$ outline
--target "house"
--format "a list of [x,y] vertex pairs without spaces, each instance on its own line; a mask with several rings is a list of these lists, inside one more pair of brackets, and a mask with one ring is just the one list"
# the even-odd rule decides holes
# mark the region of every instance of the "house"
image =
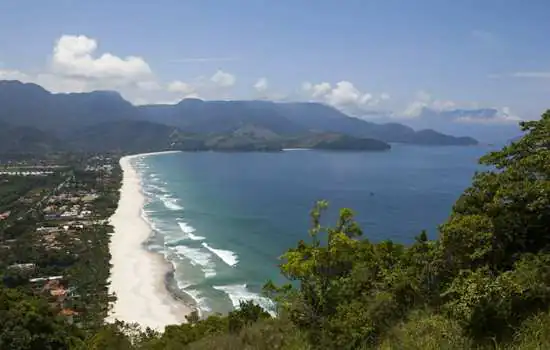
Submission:
[[79,313],[74,310],[67,308],[65,308],[61,310],[59,314],[65,317],[66,317],[67,321],[69,324],[73,324],[75,320],[74,319],[75,317],[79,315]]
[[63,276],[51,276],[47,277],[43,277],[30,279],[29,282],[33,283],[49,281],[55,280],[59,280],[63,279]]
[[33,263],[24,263],[20,264],[14,264],[7,267],[8,270],[27,271],[31,271],[35,269],[36,267],[37,266]]

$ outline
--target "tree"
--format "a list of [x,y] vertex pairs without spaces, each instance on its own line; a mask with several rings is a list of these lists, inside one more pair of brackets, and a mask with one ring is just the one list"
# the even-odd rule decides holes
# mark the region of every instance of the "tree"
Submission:
[[228,328],[230,332],[236,332],[240,331],[243,327],[262,320],[271,318],[270,314],[263,309],[263,308],[249,300],[250,301],[241,301],[238,309],[233,311],[228,314]]
[[15,289],[8,289],[0,287],[0,318],[1,322],[0,333],[0,349],[27,350],[31,350],[68,349],[81,342],[82,335],[78,329],[66,323],[64,319],[56,315],[49,305],[43,300],[23,293]]
[[448,221],[441,226],[439,266],[443,300],[443,308],[460,321],[467,331],[479,340],[489,337],[506,340],[513,332],[513,328],[532,313],[548,308],[550,301],[546,290],[550,284],[548,266],[550,247],[550,149],[550,111],[546,111],[540,120],[520,123],[526,134],[519,140],[505,147],[500,151],[491,153],[481,158],[480,162],[493,168],[475,176],[472,186],[458,200]]
[[287,314],[295,325],[308,334],[310,343],[322,348],[344,348],[377,347],[396,325],[407,321],[416,310],[426,310],[434,322],[427,319],[425,325],[458,326],[477,346],[495,341],[508,342],[516,327],[530,316],[550,306],[550,178],[550,110],[540,120],[521,123],[525,135],[520,140],[486,156],[479,161],[490,169],[475,175],[472,185],[455,204],[451,216],[441,227],[438,241],[429,241],[425,233],[420,234],[413,245],[407,247],[388,241],[375,243],[358,239],[362,232],[354,221],[352,210],[343,209],[335,226],[331,228],[320,227],[320,215],[327,207],[327,202],[319,202],[312,212],[311,243],[302,242],[283,255],[282,273],[292,283],[279,288],[270,283],[265,287],[277,300],[282,313]]

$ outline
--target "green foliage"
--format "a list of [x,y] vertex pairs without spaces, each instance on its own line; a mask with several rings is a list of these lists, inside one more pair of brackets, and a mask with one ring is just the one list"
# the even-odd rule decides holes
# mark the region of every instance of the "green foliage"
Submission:
[[230,312],[228,316],[228,328],[230,332],[236,332],[240,331],[243,327],[256,322],[260,320],[267,319],[271,318],[270,314],[261,307],[255,304],[251,301],[241,301],[240,306],[237,310]]
[[231,350],[273,350],[277,349],[294,350],[307,350],[312,349],[305,338],[287,318],[280,318],[276,319],[264,319],[244,327],[238,333],[226,333],[202,339],[189,345],[189,350],[216,350],[220,349]]
[[[481,159],[482,163],[496,170],[476,174],[472,185],[457,202],[449,219],[440,227],[440,240],[428,241],[425,233],[421,233],[414,244],[408,247],[390,242],[371,243],[367,240],[357,240],[361,232],[353,220],[353,214],[348,208],[341,211],[339,220],[333,228],[320,227],[320,213],[328,207],[326,202],[319,203],[312,212],[311,243],[302,242],[283,255],[281,270],[284,276],[298,284],[278,288],[272,284],[265,286],[279,300],[279,306],[303,332],[308,333],[310,343],[320,348],[348,348],[375,347],[401,324],[399,334],[409,334],[415,330],[441,327],[441,334],[429,339],[418,337],[418,347],[427,346],[435,347],[450,329],[457,340],[451,346],[460,347],[470,342],[476,346],[483,346],[497,342],[508,343],[513,332],[523,320],[550,306],[549,252],[550,248],[550,136],[550,112],[546,112],[540,120],[521,124],[526,132],[522,139]],[[407,321],[416,310],[432,310],[430,315],[420,320]],[[323,243],[320,236],[327,237]]]
[[534,314],[521,324],[514,336],[514,340],[509,350],[535,350],[550,349],[550,312],[546,311],[536,314]]
[[390,330],[385,338],[380,345],[380,350],[399,350],[403,349],[412,350],[454,350],[473,349],[474,347],[471,340],[463,334],[463,330],[457,322],[443,316],[420,310],[413,312],[407,320],[395,326]]
[[57,316],[54,311],[44,300],[27,295],[15,289],[8,289],[0,287],[0,349],[31,350],[68,349],[79,343],[82,335],[77,329],[65,323],[65,321]]

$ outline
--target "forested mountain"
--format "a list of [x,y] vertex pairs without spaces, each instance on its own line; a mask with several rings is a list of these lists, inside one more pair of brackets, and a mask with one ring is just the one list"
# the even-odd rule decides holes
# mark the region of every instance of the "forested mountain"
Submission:
[[411,128],[397,123],[377,124],[348,116],[334,108],[323,104],[306,102],[280,103],[265,101],[205,101],[194,99],[186,99],[175,105],[152,105],[138,107],[142,114],[143,118],[179,127],[187,131],[200,133],[225,132],[231,132],[245,125],[254,125],[268,129],[278,134],[288,136],[297,135],[313,131],[347,134],[356,137],[376,139],[387,142],[398,142],[416,144],[445,145],[469,145],[478,143],[474,139],[467,137],[456,137],[442,134],[432,130],[425,130],[417,132]]
[[[454,137],[430,130],[416,131],[399,123],[377,124],[350,117],[331,107],[317,103],[278,103],[266,101],[204,101],[196,99],[186,99],[175,105],[159,105],[135,106],[125,100],[117,92],[99,91],[87,93],[53,94],[36,84],[25,84],[18,81],[0,81],[0,120],[16,127],[32,127],[37,138],[43,132],[43,142],[47,147],[58,148],[60,143],[83,150],[100,149],[107,147],[134,150],[173,147],[182,143],[174,142],[174,130],[178,134],[192,135],[193,148],[187,141],[182,149],[228,149],[243,150],[276,149],[290,139],[303,138],[309,140],[318,138],[323,134],[342,134],[350,136],[345,140],[365,139],[416,144],[437,145],[470,145],[478,142],[470,137]],[[368,148],[372,146],[379,148],[380,142],[353,142],[355,148],[360,144]],[[16,136],[9,134],[5,142]],[[106,141],[99,145],[99,140]]]
[[122,98],[118,93],[101,91],[86,93],[54,94],[35,84],[24,84],[17,81],[0,81],[0,121],[4,121],[16,126],[29,126],[60,135],[64,135],[77,129],[103,122],[138,119],[134,106]]
[[0,121],[0,150],[4,153],[40,153],[58,151],[64,148],[64,142],[60,140],[52,134],[45,132],[33,127],[21,126],[14,126]]

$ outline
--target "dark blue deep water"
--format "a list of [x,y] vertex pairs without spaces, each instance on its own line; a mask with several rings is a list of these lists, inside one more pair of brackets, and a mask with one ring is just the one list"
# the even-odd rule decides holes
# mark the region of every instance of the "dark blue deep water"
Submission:
[[144,215],[155,231],[148,248],[163,254],[174,266],[177,286],[194,300],[203,311],[228,311],[242,299],[252,299],[265,305],[270,303],[257,294],[267,279],[280,279],[277,266],[277,257],[301,239],[306,239],[309,222],[308,213],[315,201],[325,199],[329,201],[330,207],[326,220],[335,220],[339,208],[348,207],[354,210],[366,236],[373,241],[389,239],[408,244],[421,230],[426,229],[433,238],[437,236],[437,226],[447,218],[456,199],[469,184],[476,170],[481,170],[476,160],[489,150],[484,147],[429,147],[394,145],[390,152],[354,152],[346,153],[299,150],[276,153],[217,153],[213,152],[166,154],[137,158],[134,163],[142,177],[143,190],[149,201],[144,208]]

